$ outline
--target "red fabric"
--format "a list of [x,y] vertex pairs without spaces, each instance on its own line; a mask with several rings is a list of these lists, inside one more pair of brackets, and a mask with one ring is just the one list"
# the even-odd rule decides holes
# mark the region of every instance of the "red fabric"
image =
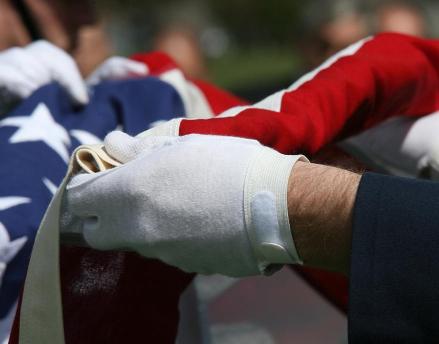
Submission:
[[285,93],[282,98],[280,111],[254,108],[245,109],[234,117],[192,120],[183,120],[180,126],[180,135],[195,133],[235,136],[257,139],[262,143],[285,153],[299,152],[315,153],[326,144],[338,137],[352,134],[362,129],[367,128],[395,115],[420,116],[433,112],[439,108],[439,41],[422,39],[398,34],[381,34],[367,42],[354,55],[342,57],[328,68],[322,70],[311,80],[305,83],[296,90]]
[[178,68],[173,59],[166,54],[161,52],[152,52],[150,53],[138,53],[131,56],[130,58],[136,61],[141,62],[147,65],[149,70],[149,74],[154,76],[159,75],[172,69]]
[[82,248],[62,247],[61,254],[61,276],[66,344],[83,343],[136,343],[140,342],[159,343],[174,343],[177,332],[179,316],[178,307],[179,297],[191,280],[193,276],[158,261],[143,258],[134,253],[116,252],[102,252]]
[[[123,343],[175,343],[179,318],[178,305],[180,295],[191,281],[193,276],[155,260],[146,259],[134,253],[116,252],[105,252],[84,248],[61,246],[61,280],[65,336],[66,344]],[[19,313],[18,309],[9,343],[18,344]]]
[[18,344],[19,342],[19,327],[20,311],[22,300],[22,290],[21,292],[18,301],[17,305],[17,309],[14,320],[12,329],[11,330],[10,338],[9,339],[9,344]]
[[348,279],[343,275],[319,269],[299,266],[290,266],[290,268],[296,272],[311,286],[319,292],[322,296],[333,304],[337,309],[346,314],[348,310]]

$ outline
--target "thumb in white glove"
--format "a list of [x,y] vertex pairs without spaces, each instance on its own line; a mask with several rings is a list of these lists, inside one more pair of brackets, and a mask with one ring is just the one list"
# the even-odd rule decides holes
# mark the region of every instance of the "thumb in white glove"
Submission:
[[82,78],[74,60],[66,52],[50,43],[45,41],[39,41],[22,48],[12,48],[0,53],[0,87],[2,91],[2,99],[3,107],[7,103],[26,98],[33,92],[40,87],[51,82],[55,81],[65,88],[75,102],[79,104],[84,104],[88,102],[88,96],[86,86]]
[[[289,225],[287,206],[287,188],[289,175],[295,163],[302,156],[287,156],[265,147],[255,141],[230,137],[191,135],[183,137],[151,137],[135,139],[121,133],[112,133],[106,140],[108,154],[121,161],[127,158],[119,152],[132,139],[131,147],[144,147],[134,159],[121,166],[108,171],[91,175],[79,175],[72,179],[67,189],[66,208],[71,215],[82,220],[84,237],[90,246],[99,249],[130,249],[147,257],[156,258],[187,271],[209,274],[218,273],[233,276],[243,276],[263,273],[268,274],[284,263],[300,263]],[[63,232],[68,231],[69,223],[63,223]]]
[[104,145],[107,152],[115,159],[122,163],[126,163],[136,158],[141,154],[157,146],[157,142],[162,142],[165,136],[168,140],[172,137],[176,137],[179,135],[166,135],[167,132],[161,132],[165,127],[167,130],[174,121],[178,121],[181,119],[174,119],[161,125],[145,131],[134,137],[132,137],[120,131],[113,131],[106,136],[104,140]]

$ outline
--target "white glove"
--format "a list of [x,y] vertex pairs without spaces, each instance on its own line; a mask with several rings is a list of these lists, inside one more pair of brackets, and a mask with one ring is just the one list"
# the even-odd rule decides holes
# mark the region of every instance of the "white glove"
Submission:
[[86,86],[82,78],[74,60],[65,52],[61,49],[46,41],[39,41],[22,48],[12,48],[0,53],[0,79],[1,99],[2,107],[8,104],[27,97],[37,89],[44,85],[55,81],[65,88],[75,102],[79,104],[84,104],[88,102],[88,96]]
[[87,84],[91,86],[95,85],[104,80],[116,80],[129,78],[134,77],[146,76],[149,72],[148,68],[145,64],[122,57],[115,56],[109,58],[102,63],[87,79]]
[[409,177],[416,177],[421,176],[433,179],[437,179],[439,175],[437,153],[439,145],[439,111],[430,115],[416,119],[404,117],[393,118],[354,137],[348,139],[341,143],[341,147],[369,166],[388,173]]
[[[145,257],[156,258],[187,271],[207,274],[219,273],[231,276],[241,276],[270,273],[285,263],[300,263],[291,233],[288,216],[287,201],[287,187],[291,170],[298,159],[307,160],[301,156],[286,156],[261,145],[256,141],[230,137],[192,135],[181,137],[159,137],[133,138],[120,132],[112,132],[105,139],[105,148],[109,155],[125,164],[110,170],[94,174],[80,174],[73,178],[66,189],[66,200],[67,218],[72,217],[77,219],[70,223],[63,220],[61,226],[63,232],[68,232],[71,225],[81,219],[84,238],[90,246],[99,249],[126,249],[136,251]],[[126,154],[129,149],[134,153]]]
[[180,124],[183,118],[175,118],[170,120],[163,123],[161,123],[151,128],[140,133],[135,137],[140,138],[144,138],[154,136],[169,136],[174,137],[179,136],[179,132]]

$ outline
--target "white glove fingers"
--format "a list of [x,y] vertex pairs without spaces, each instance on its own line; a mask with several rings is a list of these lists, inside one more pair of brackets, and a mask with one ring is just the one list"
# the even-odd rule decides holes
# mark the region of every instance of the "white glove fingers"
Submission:
[[[12,48],[0,54],[0,73],[1,77],[0,84],[2,89],[4,89],[3,95],[7,98],[12,99],[28,97],[32,92],[38,88],[41,84],[38,80],[37,74],[39,73],[38,68],[38,64],[24,52],[24,49],[20,48]],[[47,75],[43,75],[44,78],[47,78]],[[8,101],[4,99],[1,101]]]
[[53,81],[59,82],[69,93],[75,102],[83,104],[88,101],[88,96],[86,86],[73,59],[67,53],[55,46],[45,41],[40,41],[31,44],[24,48],[11,48],[0,54],[0,87],[2,90],[2,102],[6,103],[27,97],[40,87]]
[[42,85],[47,84],[50,80],[50,74],[44,66],[43,66],[26,51],[25,48],[12,48],[3,53],[5,54],[1,60],[0,63],[8,65],[15,69],[18,75],[25,79],[31,81],[35,85],[35,89]]
[[115,56],[108,59],[100,66],[95,70],[87,80],[87,85],[94,85],[104,80],[116,80],[123,79],[135,76],[143,76],[148,74],[149,70],[145,64],[122,57]]
[[135,77],[147,75],[149,71],[146,65],[142,63],[124,58],[118,57],[117,63],[115,63],[113,67],[109,71],[108,77],[112,79],[120,79],[130,77]]
[[52,76],[54,80],[60,83],[67,91],[75,102],[79,104],[85,105],[89,100],[87,89],[85,84],[76,65],[72,62],[66,69],[66,65],[60,64],[54,64],[52,71]]
[[72,178],[66,188],[65,196],[65,206],[64,213],[61,223],[61,231],[68,231],[72,225],[78,227],[87,243],[93,247],[100,249],[110,249],[111,242],[106,242],[104,247],[99,239],[100,235],[101,221],[105,221],[100,214],[100,206],[105,195],[101,194],[102,189],[101,185],[103,181],[105,172],[92,174],[81,174]]
[[104,145],[105,149],[109,155],[120,162],[125,163],[131,160],[135,157],[135,152],[133,152],[134,143],[135,139],[131,136],[123,132],[119,131],[113,131],[106,135],[104,139]]
[[[126,243],[129,239],[124,234],[130,224],[125,221],[122,213],[130,212],[130,208],[129,195],[124,195],[125,186],[123,184],[128,180],[118,180],[113,178],[125,167],[121,167],[93,174],[83,174],[73,177],[66,190],[65,213],[64,218],[74,220],[70,222],[79,226],[84,239],[90,246],[100,250],[119,249],[123,249],[130,246]],[[125,200],[123,202],[127,208],[125,210],[119,207],[114,208],[115,200],[121,197]],[[69,230],[69,222],[64,223],[64,230]]]
[[180,138],[165,136],[154,136],[141,138],[133,137],[119,131],[114,131],[107,135],[104,140],[104,145],[106,150],[110,156],[123,163],[125,163],[134,159],[140,154],[146,154],[164,146],[173,144]]
[[30,79],[26,78],[20,71],[15,68],[15,66],[10,65],[8,66],[3,66],[3,69],[0,65],[0,72],[1,78],[0,87],[5,89],[5,94],[9,94],[11,99],[14,98],[18,98],[22,99],[28,97],[32,92],[38,88],[38,86],[35,82]]
[[38,41],[25,48],[31,54],[43,65],[46,67],[50,74],[52,80],[59,82],[67,91],[71,96],[74,101],[80,104],[86,104],[89,99],[85,83],[73,58],[61,49],[45,41]]
[[19,87],[15,88],[14,96],[15,96],[20,99],[24,99],[30,96],[38,87],[36,87],[34,83],[28,82],[25,80],[24,80],[20,83]]

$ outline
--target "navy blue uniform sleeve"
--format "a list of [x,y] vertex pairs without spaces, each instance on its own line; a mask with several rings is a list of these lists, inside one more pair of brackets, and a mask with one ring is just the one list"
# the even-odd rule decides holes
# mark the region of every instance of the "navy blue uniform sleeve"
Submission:
[[406,343],[439,342],[439,183],[366,173],[360,182],[354,210],[350,284],[349,319],[349,343]]

